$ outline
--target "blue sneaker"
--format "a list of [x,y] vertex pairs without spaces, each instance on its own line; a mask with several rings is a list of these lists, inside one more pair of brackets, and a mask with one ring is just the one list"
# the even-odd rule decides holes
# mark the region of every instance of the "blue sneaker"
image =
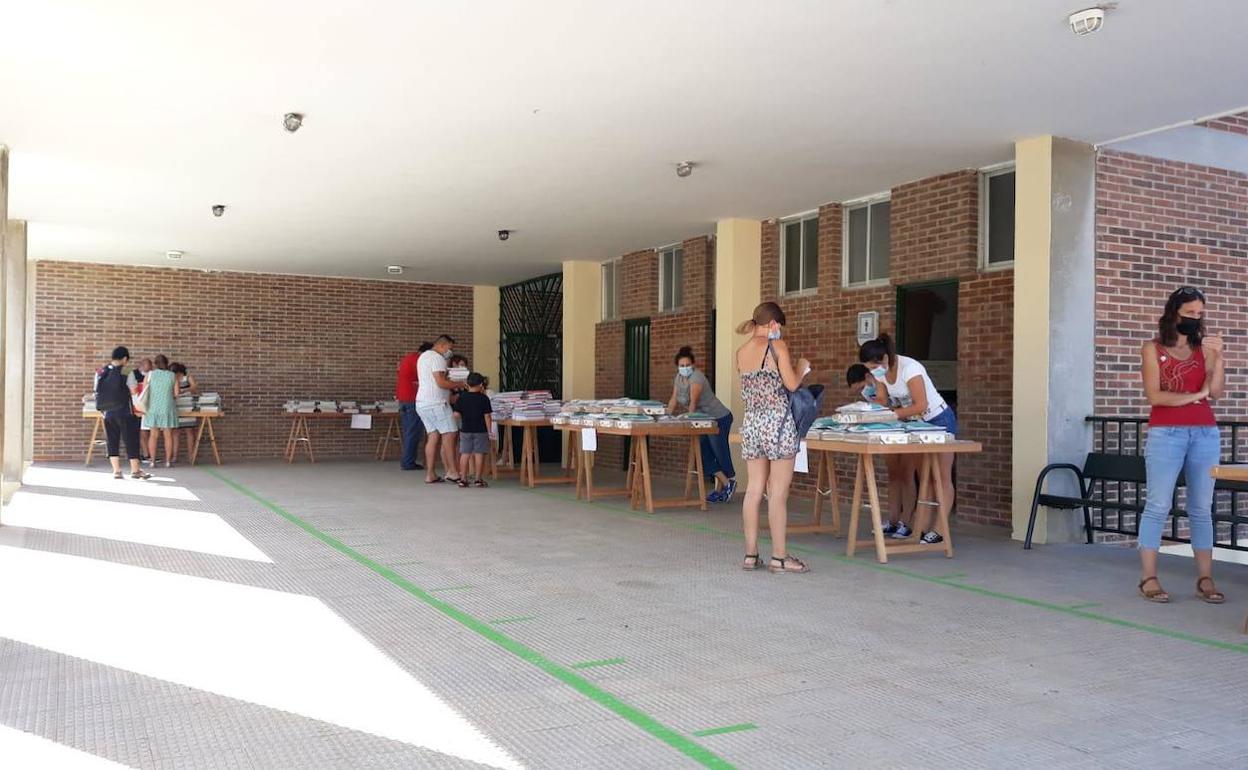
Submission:
[[712,490],[705,498],[707,503],[719,503],[724,502],[723,494],[723,490]]
[[718,501],[725,503],[730,502],[735,493],[737,486],[737,482],[735,478],[729,480],[728,484],[721,491],[721,499]]

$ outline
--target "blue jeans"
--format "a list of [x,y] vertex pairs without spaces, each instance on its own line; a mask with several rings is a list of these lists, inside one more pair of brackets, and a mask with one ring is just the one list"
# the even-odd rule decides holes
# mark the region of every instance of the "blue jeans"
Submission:
[[704,435],[700,437],[700,448],[702,457],[704,474],[709,478],[721,471],[730,479],[735,478],[735,474],[728,440],[734,416],[730,413],[716,420],[719,428],[719,433],[715,435]]
[[941,413],[933,417],[929,422],[934,425],[944,427],[948,433],[956,436],[958,432],[958,425],[956,415],[952,407],[946,407]]
[[400,465],[403,470],[412,470],[419,463],[418,452],[418,446],[425,433],[424,425],[417,414],[414,402],[400,402],[400,411],[401,431],[402,435]]
[[1211,470],[1220,460],[1221,440],[1217,427],[1153,427],[1148,430],[1146,452],[1147,503],[1139,525],[1138,548],[1156,550],[1160,547],[1161,534],[1171,511],[1177,479],[1182,472],[1186,483],[1186,509],[1189,519],[1191,545],[1194,550],[1211,550],[1213,546],[1213,528],[1211,514],[1214,486]]

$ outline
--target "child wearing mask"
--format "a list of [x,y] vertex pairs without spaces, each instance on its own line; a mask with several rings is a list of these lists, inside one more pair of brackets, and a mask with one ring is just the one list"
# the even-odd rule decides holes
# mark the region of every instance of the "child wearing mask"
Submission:
[[477,372],[471,372],[466,380],[468,390],[459,394],[454,407],[461,418],[462,424],[459,434],[459,445],[460,461],[458,485],[462,489],[469,486],[468,476],[471,469],[475,479],[471,484],[476,487],[489,486],[483,477],[485,455],[490,449],[490,438],[492,418],[491,402],[484,392],[485,378]]

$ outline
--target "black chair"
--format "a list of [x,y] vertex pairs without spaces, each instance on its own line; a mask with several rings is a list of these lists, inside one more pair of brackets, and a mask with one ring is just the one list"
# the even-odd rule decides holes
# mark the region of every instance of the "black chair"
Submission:
[[[1030,549],[1039,506],[1067,510],[1082,509],[1087,543],[1093,543],[1092,525],[1090,511],[1091,507],[1112,509],[1142,513],[1142,506],[1120,501],[1107,501],[1090,499],[1091,487],[1099,480],[1105,482],[1127,482],[1142,484],[1147,480],[1144,456],[1109,454],[1092,452],[1088,454],[1082,468],[1068,463],[1050,464],[1041,471],[1036,483],[1024,545],[1024,549]],[[1043,493],[1044,483],[1050,472],[1064,470],[1074,474],[1079,484],[1079,498]]]

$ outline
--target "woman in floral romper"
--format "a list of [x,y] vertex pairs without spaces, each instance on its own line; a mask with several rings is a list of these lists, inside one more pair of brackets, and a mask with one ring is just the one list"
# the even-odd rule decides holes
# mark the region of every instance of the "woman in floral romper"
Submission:
[[742,568],[753,571],[763,566],[758,550],[759,508],[766,489],[772,553],[769,569],[773,573],[809,571],[807,565],[786,553],[787,501],[799,442],[786,391],[796,390],[810,365],[805,359],[800,359],[795,371],[788,346],[781,337],[781,328],[786,321],[783,311],[775,302],[764,302],[756,308],[752,318],[738,327],[738,332],[751,336],[736,352],[745,409],[742,427],[742,458],[747,462],[749,482],[743,507],[746,554]]

